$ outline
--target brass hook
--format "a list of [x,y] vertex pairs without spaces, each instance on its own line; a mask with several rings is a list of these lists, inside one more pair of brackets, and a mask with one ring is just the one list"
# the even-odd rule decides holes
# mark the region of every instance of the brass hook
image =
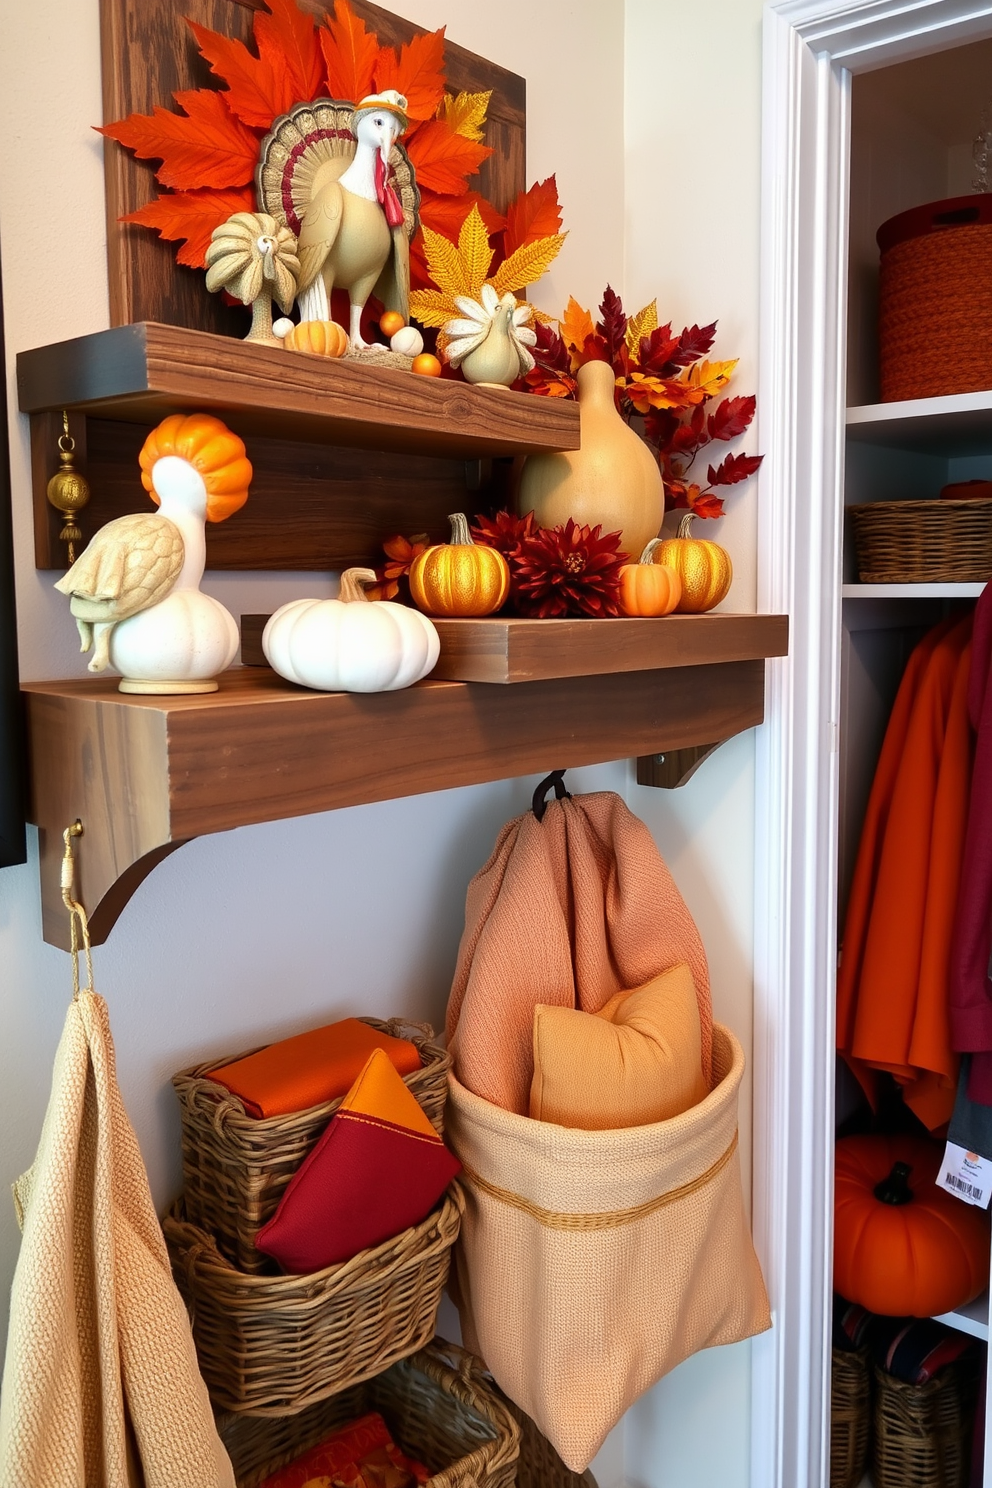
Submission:
[[81,936],[87,969],[88,986],[85,990],[92,992],[94,987],[90,937],[87,916],[84,908],[74,895],[75,863],[72,846],[72,839],[82,837],[84,830],[81,822],[78,818],[63,831],[64,850],[61,874],[61,889],[63,901],[70,913],[71,939],[70,953],[73,965],[73,1001],[78,998],[80,990],[79,965],[79,940]]

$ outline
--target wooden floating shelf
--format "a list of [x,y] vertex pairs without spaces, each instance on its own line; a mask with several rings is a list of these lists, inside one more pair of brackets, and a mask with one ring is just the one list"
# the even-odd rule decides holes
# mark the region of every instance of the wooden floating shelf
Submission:
[[316,357],[219,335],[145,321],[21,353],[16,360],[20,411],[35,414],[71,408],[107,419],[151,425],[171,412],[202,409],[219,414],[244,438],[259,434],[282,439],[465,458],[575,449],[579,446],[579,407],[573,402],[477,387],[450,379],[435,379],[357,361]]
[[[131,697],[118,693],[116,677],[25,684],[31,778],[31,820],[40,828],[43,919],[46,941],[67,946],[67,920],[60,892],[61,833],[77,816],[85,826],[78,852],[80,888],[96,942],[104,940],[136,887],[156,863],[186,840],[207,833],[345,806],[621,758],[712,746],[762,722],[764,711],[764,659],[723,660],[712,654],[709,663],[541,680],[508,687],[429,680],[405,691],[370,695],[313,693],[284,682],[267,669],[243,668],[224,674],[218,693],[183,697]],[[785,624],[778,620],[767,654],[781,654]]]
[[[641,618],[536,620],[516,618],[434,619],[442,647],[431,679],[505,684],[750,660],[785,655],[788,647],[788,619],[784,616],[747,614],[673,615],[661,618]],[[242,661],[249,666],[266,665],[260,642],[267,615],[242,615]]]

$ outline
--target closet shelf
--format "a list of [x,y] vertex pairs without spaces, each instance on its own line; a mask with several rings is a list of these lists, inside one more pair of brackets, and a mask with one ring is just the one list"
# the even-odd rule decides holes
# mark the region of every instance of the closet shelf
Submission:
[[705,750],[763,721],[765,657],[784,654],[788,632],[785,617],[721,616],[689,621],[725,637],[724,649],[711,645],[707,664],[684,665],[674,653],[645,670],[550,678],[505,686],[429,679],[405,691],[370,695],[308,692],[283,681],[266,668],[243,667],[224,674],[216,694],[143,698],[118,693],[116,676],[24,684],[31,778],[30,818],[40,829],[43,922],[46,941],[67,946],[67,921],[60,890],[62,831],[78,817],[85,829],[78,847],[79,885],[96,943],[105,939],[133,892],[154,865],[183,842],[208,833],[346,806],[634,756],[669,754],[682,779]]
[[987,1342],[989,1338],[989,1292],[987,1288],[984,1293],[972,1302],[951,1312],[937,1316],[935,1320],[955,1329]]
[[842,587],[842,598],[848,600],[956,599],[967,599],[979,597],[986,585],[981,582],[934,582],[928,583],[863,584],[859,583],[845,583]]
[[850,407],[847,411],[847,434],[850,441],[915,452],[939,454],[948,457],[988,453],[992,436],[992,389],[978,392]]

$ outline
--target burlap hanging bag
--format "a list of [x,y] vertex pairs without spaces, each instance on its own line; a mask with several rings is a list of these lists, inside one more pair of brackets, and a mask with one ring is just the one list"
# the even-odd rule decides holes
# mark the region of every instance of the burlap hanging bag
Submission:
[[[454,1034],[447,1135],[465,1168],[466,1208],[456,1255],[458,1301],[465,1345],[485,1359],[497,1383],[536,1423],[571,1470],[582,1472],[627,1408],[651,1385],[695,1351],[755,1335],[770,1326],[767,1296],[744,1213],[737,1145],[737,1111],[745,1056],[732,1032],[711,1022],[705,957],[691,918],[647,831],[615,796],[594,796],[551,804],[543,823],[523,818],[506,828],[495,853],[469,890],[466,930],[449,1011],[449,1034]],[[576,1130],[525,1115],[532,1062],[527,1026],[535,1001],[598,1010],[619,987],[636,985],[679,961],[690,965],[700,1002],[708,1096],[673,1119],[616,1130]],[[611,837],[621,851],[610,863]]]

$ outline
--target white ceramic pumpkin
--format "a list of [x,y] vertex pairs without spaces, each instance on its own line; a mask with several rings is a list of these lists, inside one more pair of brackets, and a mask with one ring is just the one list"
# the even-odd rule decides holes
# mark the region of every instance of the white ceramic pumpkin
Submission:
[[301,599],[285,604],[269,618],[262,636],[263,653],[274,670],[289,681],[321,691],[378,692],[404,689],[428,674],[438,661],[439,639],[435,626],[417,610],[386,601],[369,602],[362,586],[377,580],[373,570],[356,568],[342,573],[338,600]]

